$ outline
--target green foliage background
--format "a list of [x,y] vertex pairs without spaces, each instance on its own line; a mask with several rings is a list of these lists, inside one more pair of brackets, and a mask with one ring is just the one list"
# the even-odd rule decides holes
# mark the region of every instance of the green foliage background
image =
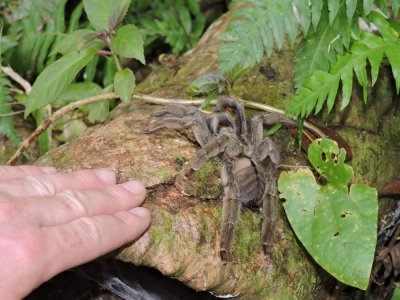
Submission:
[[[353,84],[353,70],[364,91],[364,98],[366,102],[367,88],[375,84],[382,59],[387,58],[392,68],[398,92],[400,87],[399,24],[395,18],[399,14],[400,1],[368,0],[284,0],[280,1],[268,0],[242,0],[243,7],[236,10],[232,15],[237,18],[230,23],[222,38],[225,42],[219,52],[219,74],[225,74],[232,82],[262,60],[264,53],[270,56],[274,47],[281,48],[287,39],[292,47],[300,36],[296,60],[295,78],[296,96],[287,107],[287,113],[297,117],[305,117],[313,113],[318,113],[326,102],[330,112],[336,99],[341,80],[343,100],[341,108],[348,106]],[[378,33],[363,32],[360,27],[361,20],[367,25],[374,24],[377,28]],[[366,71],[369,64],[372,70],[369,76]],[[300,26],[302,35],[297,34]]]
[[[161,45],[167,52],[169,46],[173,53],[180,53],[193,47],[204,30],[207,21],[195,0],[116,1],[30,0],[7,0],[1,4],[0,16],[3,26],[0,55],[4,66],[10,65],[16,72],[31,83],[35,82],[32,94],[28,97],[18,97],[20,104],[26,107],[25,116],[38,109],[34,115],[39,126],[44,115],[40,110],[50,102],[57,109],[57,100],[71,82],[86,82],[86,85],[80,85],[79,94],[86,88],[89,92],[95,83],[106,92],[112,91],[113,77],[118,76],[118,92],[123,93],[126,101],[129,95],[128,80],[134,83],[134,76],[128,71],[119,74],[127,74],[125,82],[121,82],[121,76],[117,75],[118,67],[113,56],[95,55],[96,51],[89,53],[89,48],[100,50],[105,46],[98,38],[98,34],[103,30],[116,34],[109,47],[118,56],[122,63],[132,58],[136,59],[145,64],[144,52],[157,52]],[[11,83],[0,72],[0,110],[1,118],[0,135],[5,135],[18,145],[19,141],[12,119],[12,104]],[[91,105],[88,111],[91,121],[102,121],[107,116],[111,102]],[[42,153],[46,152],[50,143],[44,140]],[[79,53],[82,59],[78,60],[75,51],[79,52],[85,50],[86,54]],[[71,101],[77,101],[76,97],[70,97]],[[69,103],[64,96],[64,105]]]

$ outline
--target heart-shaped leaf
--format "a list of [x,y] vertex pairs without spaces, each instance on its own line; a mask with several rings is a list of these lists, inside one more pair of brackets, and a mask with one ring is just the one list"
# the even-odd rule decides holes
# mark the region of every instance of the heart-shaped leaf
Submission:
[[343,283],[362,289],[367,289],[375,250],[377,235],[377,214],[378,206],[376,189],[371,188],[364,184],[353,184],[348,192],[348,182],[354,174],[352,168],[344,163],[346,153],[344,149],[339,149],[335,141],[324,139],[317,139],[311,144],[308,151],[308,155],[311,163],[320,175],[326,178],[327,184],[322,186],[318,184],[311,170],[305,168],[289,172],[282,172],[278,182],[280,197],[286,199],[284,206],[288,218],[296,234],[302,243],[318,264]]
[[134,58],[145,64],[144,52],[143,45],[143,41],[139,29],[135,25],[129,24],[123,26],[118,29],[115,37],[111,39],[110,46],[113,52],[124,57],[130,58]]

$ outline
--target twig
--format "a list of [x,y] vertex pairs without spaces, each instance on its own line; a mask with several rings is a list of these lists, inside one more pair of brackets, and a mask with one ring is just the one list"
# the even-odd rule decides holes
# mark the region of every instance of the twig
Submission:
[[[133,98],[139,99],[149,103],[156,104],[166,105],[167,104],[200,105],[206,100],[203,98],[191,100],[185,99],[167,99],[159,97],[152,96],[146,95],[142,95],[134,94]],[[239,98],[239,100],[245,107],[257,109],[278,114],[285,115],[285,111],[268,105],[250,101],[244,100]],[[326,134],[317,127],[310,123],[304,120],[304,127],[312,131],[322,138],[326,137]],[[218,100],[212,100],[210,104],[214,105]]]
[[[59,109],[53,115],[49,117],[26,139],[22,143],[15,153],[7,163],[7,165],[15,165],[24,150],[26,150],[33,141],[59,118],[65,114],[81,106],[101,101],[114,99],[119,97],[116,93],[108,93],[87,98],[74,102]],[[197,99],[193,100],[181,99],[168,99],[154,96],[134,94],[132,98],[139,99],[152,104],[159,104],[164,105],[168,104],[201,105],[205,99]],[[283,115],[286,113],[283,110],[264,104],[239,99],[245,107],[253,108]],[[305,121],[303,126],[311,130],[321,137],[327,136],[319,129],[313,125]],[[214,100],[209,103],[215,105],[218,100]]]
[[10,67],[7,67],[1,66],[1,70],[7,75],[24,88],[26,94],[29,95],[31,91],[32,88],[30,83],[23,78]]
[[20,146],[14,154],[7,163],[7,165],[15,165],[18,160],[22,154],[24,150],[26,150],[32,142],[36,140],[38,136],[42,133],[58,119],[68,112],[72,111],[81,106],[94,103],[101,101],[114,99],[119,97],[114,93],[108,93],[106,94],[98,95],[91,97],[86,98],[69,104],[63,107],[58,110],[51,116],[45,119],[43,123],[26,139],[22,142]]
[[11,116],[23,113],[25,110],[20,110],[18,111],[7,113],[0,114],[0,117],[4,117]]

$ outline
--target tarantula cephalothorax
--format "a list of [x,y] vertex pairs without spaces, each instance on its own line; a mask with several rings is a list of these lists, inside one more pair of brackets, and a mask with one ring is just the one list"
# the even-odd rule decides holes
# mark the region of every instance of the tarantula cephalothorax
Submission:
[[[269,137],[263,137],[263,126],[272,124],[280,121],[287,122],[287,119],[275,114],[264,114],[253,117],[250,122],[250,131],[248,131],[243,107],[234,97],[221,96],[212,115],[205,115],[195,107],[179,105],[167,105],[154,112],[154,116],[161,118],[150,126],[149,132],[153,132],[162,128],[178,128],[191,127],[196,138],[201,147],[191,162],[191,169],[196,171],[202,167],[209,158],[216,157],[223,163],[221,174],[224,191],[221,234],[220,239],[220,254],[223,262],[227,261],[229,251],[233,241],[235,226],[239,218],[242,205],[254,208],[262,207],[263,220],[261,233],[264,253],[268,254],[274,238],[275,213],[274,207],[277,194],[276,181],[277,169],[280,163],[280,154],[276,145]],[[237,122],[226,111],[227,107],[235,110],[237,114]],[[267,168],[262,167],[262,161],[266,162]]]

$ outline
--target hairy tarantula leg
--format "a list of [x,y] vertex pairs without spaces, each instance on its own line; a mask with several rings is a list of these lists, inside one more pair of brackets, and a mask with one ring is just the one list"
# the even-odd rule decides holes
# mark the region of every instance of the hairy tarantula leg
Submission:
[[286,126],[289,125],[296,125],[296,123],[290,119],[284,116],[272,113],[267,113],[269,114],[264,114],[256,116],[251,119],[251,138],[254,145],[260,144],[263,138],[264,125],[272,125],[276,123],[280,122]]
[[221,259],[224,264],[227,262],[230,250],[233,243],[234,234],[234,230],[237,222],[239,218],[241,209],[241,202],[236,199],[229,197],[224,197],[223,203],[222,226],[220,236],[220,255]]
[[219,135],[211,138],[197,153],[194,158],[191,162],[191,168],[196,171],[200,169],[206,162],[209,158],[215,157],[221,153],[225,151],[225,149],[229,142],[229,138],[228,133],[223,133]]
[[265,190],[263,197],[262,210],[263,217],[261,234],[263,243],[262,246],[265,257],[268,257],[271,253],[271,247],[273,244],[275,237],[275,226],[276,222],[275,205],[277,201],[276,175],[272,169],[267,176],[267,180]]
[[212,133],[217,134],[219,128],[221,124],[226,123],[228,124],[228,127],[235,129],[235,122],[232,116],[225,112],[221,112],[223,113],[217,113],[210,116],[206,118],[207,125],[208,125]]
[[218,112],[222,112],[226,110],[227,107],[229,107],[236,110],[237,114],[238,130],[240,135],[246,135],[247,133],[247,125],[243,105],[235,98],[231,96],[224,96],[224,95],[219,97],[219,101],[216,104],[214,111]]
[[164,106],[163,106],[156,109],[152,114],[152,116],[157,117],[161,117],[167,115],[169,115],[179,117],[183,117],[188,115],[192,115],[198,110],[196,107],[192,106],[187,106],[176,104],[172,104]]
[[220,256],[223,264],[226,264],[232,244],[233,244],[234,232],[235,227],[240,215],[241,207],[242,206],[241,202],[236,199],[232,180],[233,176],[232,171],[232,165],[227,165],[222,168],[221,173],[222,182],[224,187],[224,194],[222,212],[222,225],[220,235]]
[[[151,133],[159,130],[164,128],[177,129],[191,127],[198,143],[202,146],[208,142],[212,136],[203,114],[199,111],[193,107],[185,107],[181,105],[172,105],[164,108],[157,114],[159,115],[166,114],[159,121],[154,123],[150,125],[148,129],[145,133]],[[178,116],[182,113],[187,115],[180,117]],[[176,107],[176,111],[174,111],[174,107]],[[186,111],[182,111],[182,109],[186,109]],[[173,115],[178,115],[176,116],[170,116]],[[193,112],[192,109],[195,109]]]
[[175,117],[165,117],[150,125],[147,131],[147,133],[151,133],[159,130],[165,128],[173,129],[177,129],[184,128],[192,126],[195,122],[196,121],[194,117],[185,117],[181,118]]
[[254,154],[255,159],[261,162],[265,160],[268,155],[274,165],[273,167],[278,167],[281,161],[280,152],[277,146],[271,138],[267,137],[260,142],[260,143],[255,145],[256,147]]

